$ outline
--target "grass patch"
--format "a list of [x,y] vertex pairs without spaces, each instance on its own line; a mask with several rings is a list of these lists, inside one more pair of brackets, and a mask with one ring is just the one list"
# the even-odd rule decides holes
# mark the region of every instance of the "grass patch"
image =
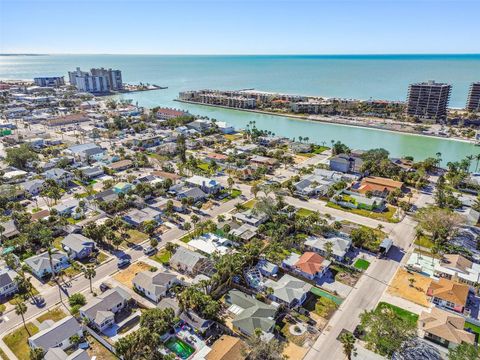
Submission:
[[31,323],[27,323],[26,326],[31,334],[29,335],[24,326],[22,326],[16,330],[10,333],[3,338],[4,342],[15,355],[19,360],[29,360],[30,358],[29,354],[30,350],[28,343],[28,337],[39,332],[38,327]]
[[0,314],[4,312],[6,309],[6,305],[4,304],[0,304]]
[[308,209],[302,208],[301,208],[297,210],[296,214],[301,217],[308,217],[310,215],[316,213],[313,211]]
[[355,214],[362,216],[371,218],[377,220],[389,222],[397,224],[398,220],[393,218],[393,217],[396,212],[396,208],[387,204],[387,211],[379,212],[371,211],[363,209],[356,209],[346,208],[332,202],[328,202],[326,206],[332,208]]
[[224,134],[224,138],[231,141],[234,141],[242,137],[242,135],[240,134]]
[[6,355],[4,351],[0,348],[0,359],[5,360],[9,360],[8,356]]
[[51,320],[55,321],[55,322],[60,320],[67,316],[61,309],[62,308],[58,307],[57,308],[49,310],[45,313],[37,318],[36,320],[40,323],[41,323],[46,320]]
[[415,239],[414,244],[422,247],[430,249],[432,248],[434,244],[431,239],[431,238],[425,235],[420,235],[422,236],[419,236]]
[[380,302],[377,307],[377,308],[382,309],[386,308],[390,309],[399,317],[415,325],[416,326],[418,319],[418,315],[406,310],[396,306],[384,302]]
[[197,165],[198,168],[203,171],[208,172],[210,171],[209,164],[210,163],[202,162]]
[[246,209],[252,209],[256,203],[256,200],[254,199],[252,199],[242,204]]
[[328,319],[331,317],[338,307],[338,305],[332,300],[325,297],[319,297],[315,305],[315,309],[314,312],[318,315],[326,319]]
[[146,234],[142,232],[135,229],[130,229],[127,231],[128,237],[129,235],[128,242],[136,244],[139,244],[149,239],[149,236]]
[[165,264],[169,263],[170,260],[172,256],[172,254],[171,252],[166,250],[167,249],[163,249],[151,257],[150,258],[160,263],[165,265]]
[[476,335],[476,339],[477,343],[480,336],[480,326],[478,326],[474,324],[469,322],[465,322],[464,328],[469,330]]
[[362,259],[358,259],[354,264],[354,267],[361,270],[365,270],[369,268],[370,262],[366,260]]
[[62,248],[61,241],[62,241],[64,237],[60,236],[54,239],[53,244],[54,248],[55,248],[59,250],[63,250]]

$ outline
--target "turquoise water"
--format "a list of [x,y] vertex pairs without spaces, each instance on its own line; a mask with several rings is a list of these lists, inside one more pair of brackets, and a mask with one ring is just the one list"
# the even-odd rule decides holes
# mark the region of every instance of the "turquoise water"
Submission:
[[182,340],[176,337],[171,337],[165,344],[166,347],[177,355],[182,359],[186,359],[195,352],[195,349],[191,346]]
[[317,123],[282,117],[248,113],[233,110],[212,108],[198,105],[183,104],[173,101],[181,90],[207,88],[230,89],[254,88],[260,90],[300,94],[350,98],[369,99],[405,100],[409,83],[431,79],[451,83],[453,87],[450,105],[454,107],[464,107],[470,83],[480,80],[480,55],[391,55],[351,56],[193,56],[119,55],[53,55],[49,56],[0,56],[0,78],[27,79],[43,75],[67,75],[67,71],[79,66],[86,69],[101,66],[121,69],[124,81],[132,83],[145,82],[169,87],[168,89],[125,95],[143,106],[171,106],[188,110],[194,114],[207,116],[228,122],[238,128],[244,128],[248,122],[254,120],[259,128],[270,130],[279,135],[290,137],[309,137],[312,142],[329,144],[331,140],[339,140],[354,148],[385,147],[393,156],[412,155],[418,160],[441,151],[444,162],[456,160],[471,154],[477,154],[480,149],[471,144],[441,139],[435,139],[368,129]]

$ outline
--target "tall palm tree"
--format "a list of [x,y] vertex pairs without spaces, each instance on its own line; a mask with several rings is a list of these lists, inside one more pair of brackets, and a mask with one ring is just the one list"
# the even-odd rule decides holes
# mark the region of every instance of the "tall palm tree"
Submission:
[[93,292],[92,283],[92,279],[96,276],[96,272],[93,266],[91,265],[87,265],[89,266],[84,267],[83,271],[84,275],[85,278],[89,280],[90,290],[92,294]]
[[352,355],[356,356],[357,354],[356,347],[355,349],[355,344],[356,340],[352,333],[348,332],[344,332],[340,337],[339,339],[343,346],[343,349],[344,353],[348,360],[352,360]]
[[15,311],[16,315],[20,315],[22,319],[23,324],[29,336],[31,336],[30,332],[26,325],[24,315],[27,311],[27,307],[24,303],[19,301],[17,296],[15,299],[16,303],[15,308]]

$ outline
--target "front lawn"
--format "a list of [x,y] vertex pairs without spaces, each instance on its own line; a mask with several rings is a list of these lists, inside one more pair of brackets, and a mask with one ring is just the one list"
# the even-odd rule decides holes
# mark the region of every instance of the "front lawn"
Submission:
[[252,199],[242,204],[246,209],[252,209],[254,206],[256,202],[256,199]]
[[393,217],[396,212],[396,208],[387,204],[387,211],[381,212],[371,211],[363,209],[356,209],[346,208],[332,202],[328,202],[326,207],[328,207],[348,212],[362,216],[371,218],[377,220],[394,223],[399,221]]
[[28,338],[33,335],[39,332],[38,327],[31,323],[27,323],[26,325],[30,333],[30,336],[24,326],[21,327],[5,336],[3,339],[4,342],[16,356],[20,360],[29,360],[30,358],[29,354],[30,350],[28,343]]
[[415,241],[414,244],[425,248],[431,249],[433,246],[434,245],[430,237],[425,235],[420,235],[422,236],[418,236]]
[[380,302],[377,307],[381,309],[385,308],[389,308],[390,309],[399,317],[410,322],[416,326],[418,319],[418,315],[413,313],[409,311],[385,302]]
[[142,232],[135,229],[130,229],[126,232],[129,236],[129,238],[127,240],[128,242],[136,244],[139,244],[149,239],[149,236],[146,234]]
[[362,259],[359,259],[354,263],[354,267],[360,270],[365,270],[369,268],[370,262],[366,260]]
[[172,253],[169,251],[165,249],[163,249],[151,257],[150,258],[164,265],[169,263],[170,260],[172,256]]
[[55,322],[60,320],[67,316],[63,310],[59,307],[52,309],[47,311],[47,312],[40,316],[35,319],[40,323],[41,323],[46,320],[51,320],[55,321]]
[[90,335],[87,335],[86,339],[90,345],[89,350],[88,348],[87,352],[90,357],[91,358],[95,358],[101,360],[115,360],[118,358],[113,354],[101,344],[94,338]]
[[302,208],[301,208],[297,210],[296,214],[301,217],[306,217],[310,215],[316,213],[313,211],[308,209]]
[[338,307],[338,305],[332,300],[325,297],[320,297],[317,301],[315,305],[315,313],[320,316],[326,319],[328,319],[331,317]]

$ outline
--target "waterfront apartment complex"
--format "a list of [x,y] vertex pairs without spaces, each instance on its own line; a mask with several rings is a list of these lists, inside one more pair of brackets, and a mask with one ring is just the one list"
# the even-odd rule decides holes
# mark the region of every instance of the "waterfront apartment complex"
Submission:
[[123,90],[122,76],[120,70],[116,70],[100,68],[98,69],[92,68],[89,72],[81,71],[79,67],[74,71],[69,73],[69,78],[70,84],[75,86],[80,91],[92,93],[108,93],[112,91],[116,91]]
[[54,76],[50,77],[38,77],[34,78],[34,82],[37,86],[42,87],[59,87],[65,85],[64,77],[62,76]]
[[438,120],[446,118],[447,112],[447,108],[451,90],[451,85],[443,83],[437,83],[434,81],[429,81],[427,82],[411,84],[409,87],[407,102],[407,115],[427,119]]
[[471,84],[466,106],[466,110],[473,112],[480,112],[480,82],[476,82]]
[[251,109],[256,108],[256,99],[252,96],[236,91],[205,90],[200,90],[198,91],[188,91],[180,92],[179,99],[183,101],[196,102],[206,104],[222,106],[234,108]]

